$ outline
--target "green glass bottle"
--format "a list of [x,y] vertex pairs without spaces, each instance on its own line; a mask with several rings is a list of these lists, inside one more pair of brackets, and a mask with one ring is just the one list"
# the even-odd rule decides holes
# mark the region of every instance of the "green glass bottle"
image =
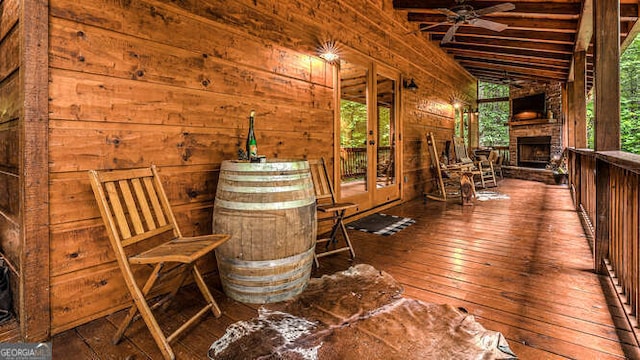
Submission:
[[254,121],[255,111],[252,110],[249,117],[249,129],[246,142],[246,150],[248,159],[251,160],[257,158],[258,154],[257,145],[256,139],[254,131]]

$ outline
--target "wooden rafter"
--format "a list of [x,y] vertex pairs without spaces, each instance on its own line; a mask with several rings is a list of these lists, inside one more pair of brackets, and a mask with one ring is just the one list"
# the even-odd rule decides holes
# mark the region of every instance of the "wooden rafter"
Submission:
[[[452,39],[440,45],[442,49],[451,55],[475,77],[504,83],[506,73],[509,78],[516,79],[573,81],[573,56],[576,51],[586,51],[586,81],[588,90],[593,84],[593,0],[549,0],[545,1],[525,0],[467,0],[466,4],[477,10],[509,2],[516,6],[512,10],[485,14],[480,16],[485,20],[508,25],[503,31],[495,31],[470,23],[460,23]],[[435,42],[441,42],[451,25],[452,18],[448,18],[441,9],[456,10],[457,0],[393,0],[394,9],[404,11],[409,22],[416,23],[416,33],[423,33]],[[627,46],[640,30],[637,24],[640,10],[638,0],[617,0],[621,3],[619,7],[620,41],[623,50]]]

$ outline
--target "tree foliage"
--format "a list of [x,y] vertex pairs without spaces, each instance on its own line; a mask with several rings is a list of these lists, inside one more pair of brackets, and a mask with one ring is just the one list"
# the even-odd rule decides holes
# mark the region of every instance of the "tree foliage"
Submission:
[[[341,122],[340,127],[340,135],[341,147],[346,148],[350,147],[361,148],[366,147],[367,131],[367,108],[366,104],[342,99],[340,111]],[[378,111],[378,146],[390,146],[391,124],[391,109],[383,106],[379,104]]]
[[340,115],[341,119],[340,134],[341,147],[364,147],[367,131],[367,106],[365,104],[343,99],[341,102]]
[[[496,146],[509,146],[509,130],[507,125],[509,114],[509,101],[496,101],[494,102],[484,102],[479,104],[479,130],[480,146],[485,146],[489,147]],[[489,99],[509,96],[509,87],[505,85],[493,84],[494,83],[479,82],[479,93],[480,99]]]

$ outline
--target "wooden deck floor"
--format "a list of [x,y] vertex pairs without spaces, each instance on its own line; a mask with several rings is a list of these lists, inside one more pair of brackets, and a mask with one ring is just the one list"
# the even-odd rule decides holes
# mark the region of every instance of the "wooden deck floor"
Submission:
[[[434,303],[447,303],[466,308],[486,328],[502,332],[513,350],[521,359],[640,359],[633,335],[625,325],[624,314],[616,305],[615,294],[611,289],[607,278],[592,273],[592,259],[588,243],[566,187],[545,185],[540,183],[506,179],[500,183],[499,191],[510,195],[511,199],[478,202],[472,207],[463,207],[455,204],[415,201],[384,211],[389,214],[413,217],[417,223],[392,236],[387,237],[352,231],[352,238],[357,255],[355,262],[370,264],[389,273],[404,285],[406,296]],[[116,322],[125,315],[120,312],[55,336],[53,340],[54,358],[95,359],[161,359],[160,355],[142,323],[138,322],[128,331],[126,340],[114,347],[110,341]],[[216,290],[215,295],[224,313],[220,320],[209,316],[176,342],[174,349],[179,359],[204,359],[209,345],[223,334],[228,324],[256,316],[256,307],[237,303]],[[195,309],[199,299],[193,290],[188,288],[159,319],[164,327],[174,329],[178,320],[185,318],[178,310],[183,306],[185,312]],[[346,253],[321,258],[321,266],[312,276],[343,270],[352,265]]]

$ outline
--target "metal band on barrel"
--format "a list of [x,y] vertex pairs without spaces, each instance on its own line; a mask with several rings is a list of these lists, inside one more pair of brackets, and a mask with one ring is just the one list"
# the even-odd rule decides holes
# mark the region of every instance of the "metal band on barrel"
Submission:
[[276,175],[258,174],[254,175],[240,174],[234,174],[226,173],[220,176],[220,180],[226,180],[242,182],[264,182],[285,181],[289,181],[306,179],[310,178],[310,172],[305,172],[305,173],[281,175]]
[[309,189],[313,189],[313,185],[310,183],[303,183],[295,185],[280,186],[276,187],[242,186],[236,186],[225,183],[218,184],[218,190],[221,190],[236,193],[281,193],[295,191],[305,190]]
[[309,198],[290,201],[285,201],[274,203],[263,203],[230,201],[218,199],[215,200],[215,204],[219,207],[228,209],[249,211],[253,210],[257,211],[268,210],[280,210],[303,207],[311,204],[315,205],[316,200],[313,196]]

